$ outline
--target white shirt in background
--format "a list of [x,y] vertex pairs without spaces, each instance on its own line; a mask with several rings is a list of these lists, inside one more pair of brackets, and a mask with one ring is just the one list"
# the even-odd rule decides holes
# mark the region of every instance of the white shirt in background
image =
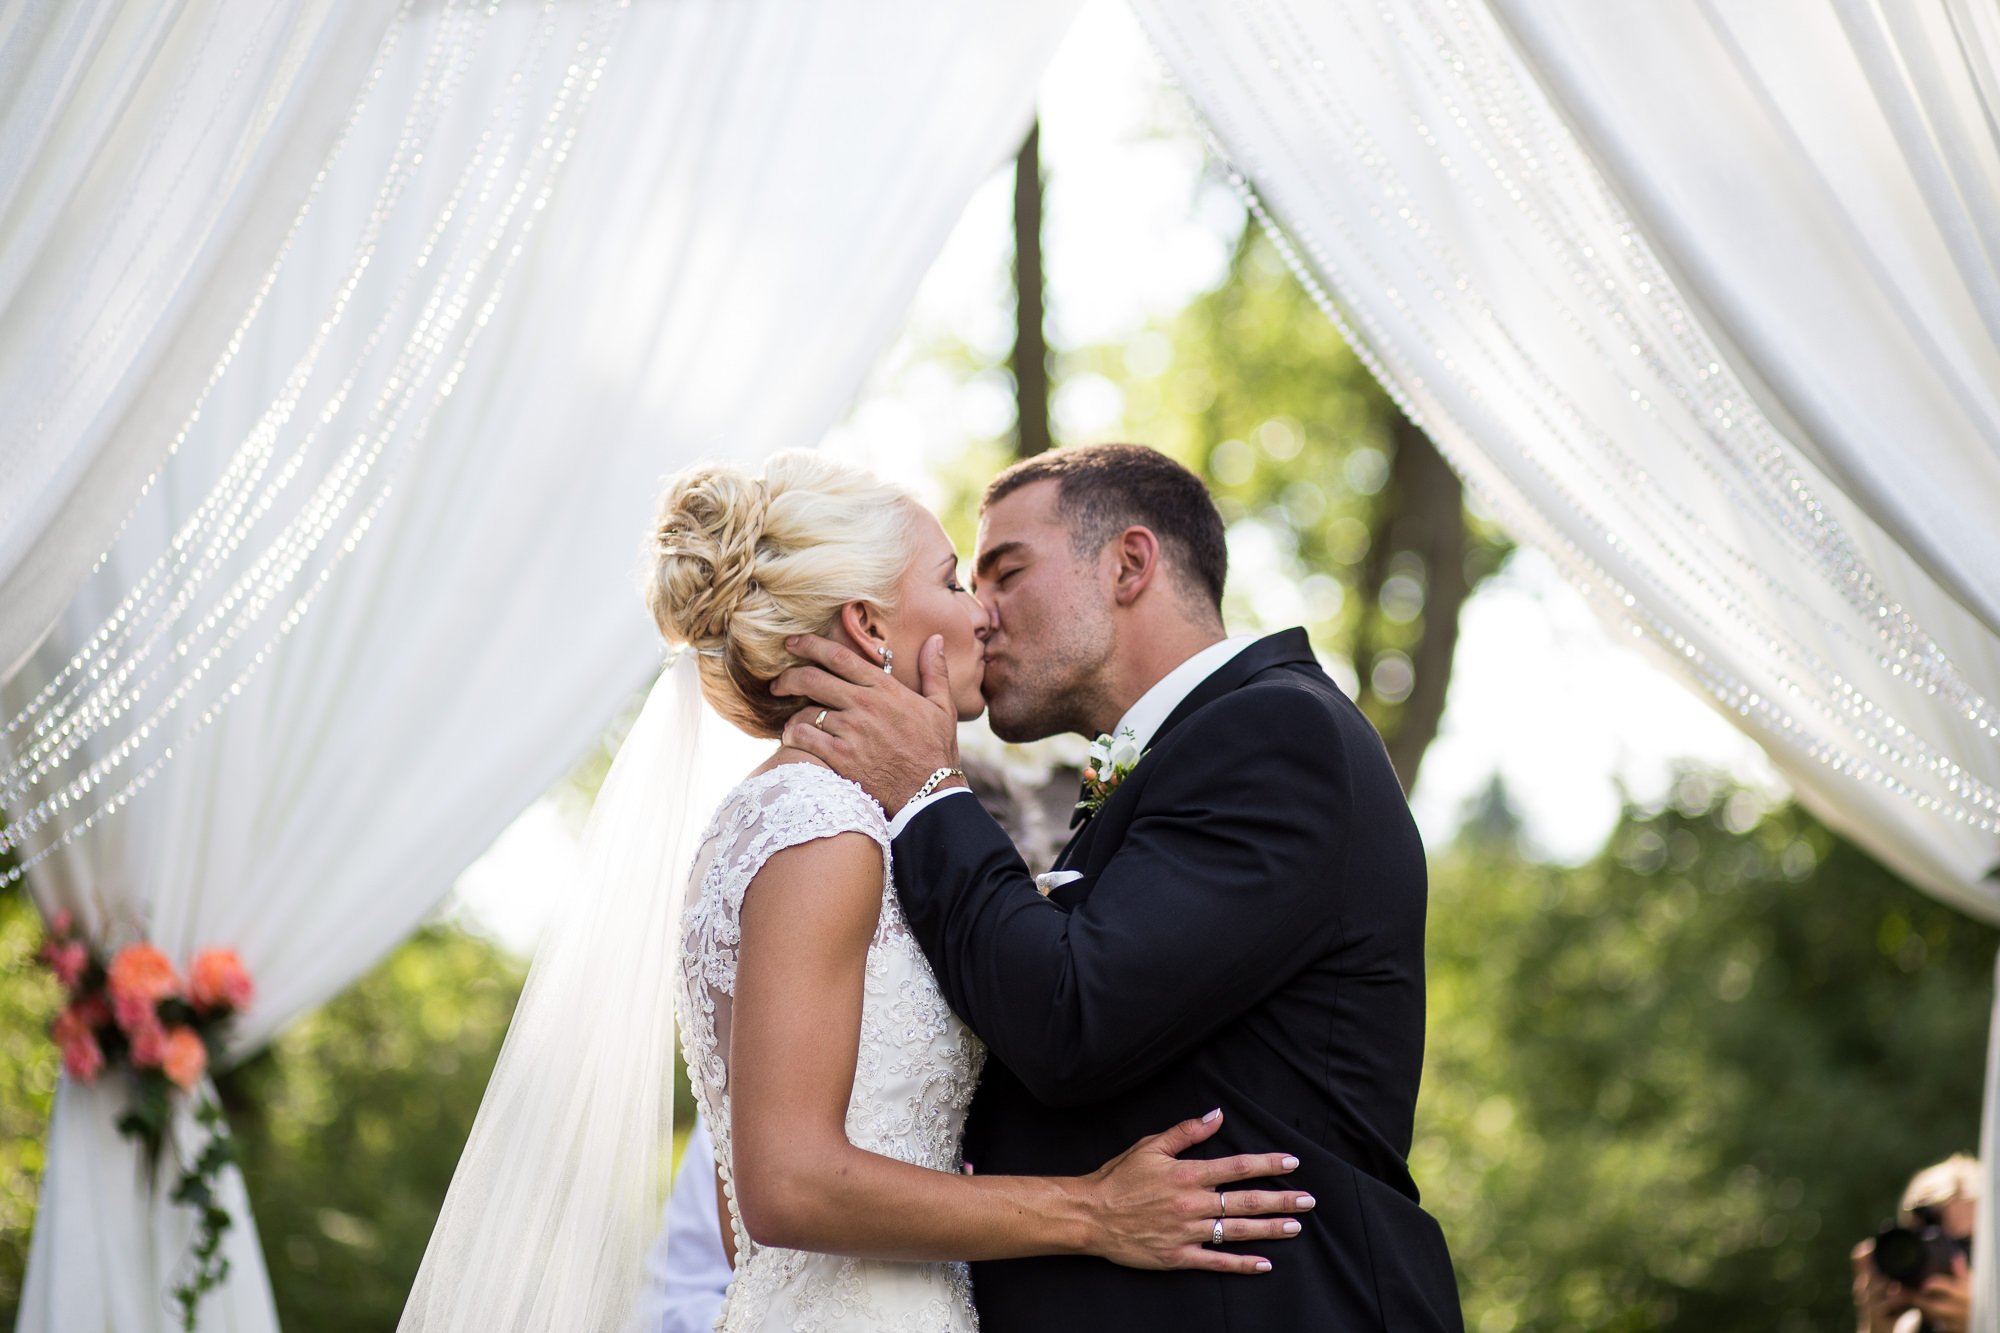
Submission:
[[698,1112],[668,1201],[663,1208],[662,1231],[645,1260],[646,1281],[633,1327],[664,1333],[710,1333],[720,1311],[732,1274],[721,1239],[712,1140]]

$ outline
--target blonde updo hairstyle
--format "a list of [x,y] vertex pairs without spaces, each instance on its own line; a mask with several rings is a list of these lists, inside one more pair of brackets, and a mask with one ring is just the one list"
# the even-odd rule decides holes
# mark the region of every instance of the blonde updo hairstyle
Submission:
[[769,458],[760,478],[727,464],[696,465],[672,480],[659,503],[651,540],[646,597],[659,628],[669,645],[696,650],[704,696],[720,715],[751,735],[775,739],[805,700],[772,695],[770,685],[783,670],[802,661],[785,648],[789,635],[830,633],[844,604],[860,600],[892,613],[899,584],[916,553],[921,510],[907,493],[865,471],[811,451],[789,451]]

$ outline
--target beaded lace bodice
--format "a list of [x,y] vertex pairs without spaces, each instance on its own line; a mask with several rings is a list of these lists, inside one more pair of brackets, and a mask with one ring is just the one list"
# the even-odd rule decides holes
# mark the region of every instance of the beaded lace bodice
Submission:
[[946,1006],[929,965],[906,925],[890,874],[889,832],[882,810],[861,788],[824,768],[804,763],[784,765],[745,781],[724,797],[696,852],[683,923],[681,1017],[682,1039],[693,1090],[714,1138],[719,1183],[728,1203],[738,1263],[718,1329],[975,1329],[965,1268],[960,1264],[887,1263],[757,1246],[744,1231],[734,1198],[728,1070],[729,1028],[744,894],[769,857],[788,847],[846,832],[863,832],[883,849],[881,915],[867,954],[858,1060],[845,1124],[848,1139],[862,1149],[941,1171],[959,1171],[961,1130],[985,1055],[982,1044]]

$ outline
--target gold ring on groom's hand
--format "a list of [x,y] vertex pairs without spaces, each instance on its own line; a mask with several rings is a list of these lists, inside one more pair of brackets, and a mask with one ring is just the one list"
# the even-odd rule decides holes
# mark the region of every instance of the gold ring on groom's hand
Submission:
[[823,708],[818,714],[814,720],[813,724],[816,728],[824,730],[824,722],[831,710]]

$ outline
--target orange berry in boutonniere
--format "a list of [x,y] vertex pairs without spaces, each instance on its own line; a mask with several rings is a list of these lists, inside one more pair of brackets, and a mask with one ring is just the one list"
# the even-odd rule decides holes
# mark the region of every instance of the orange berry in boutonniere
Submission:
[[1076,806],[1093,816],[1136,766],[1143,754],[1131,729],[1125,728],[1115,737],[1102,733],[1089,747],[1087,763],[1083,770],[1083,797]]

